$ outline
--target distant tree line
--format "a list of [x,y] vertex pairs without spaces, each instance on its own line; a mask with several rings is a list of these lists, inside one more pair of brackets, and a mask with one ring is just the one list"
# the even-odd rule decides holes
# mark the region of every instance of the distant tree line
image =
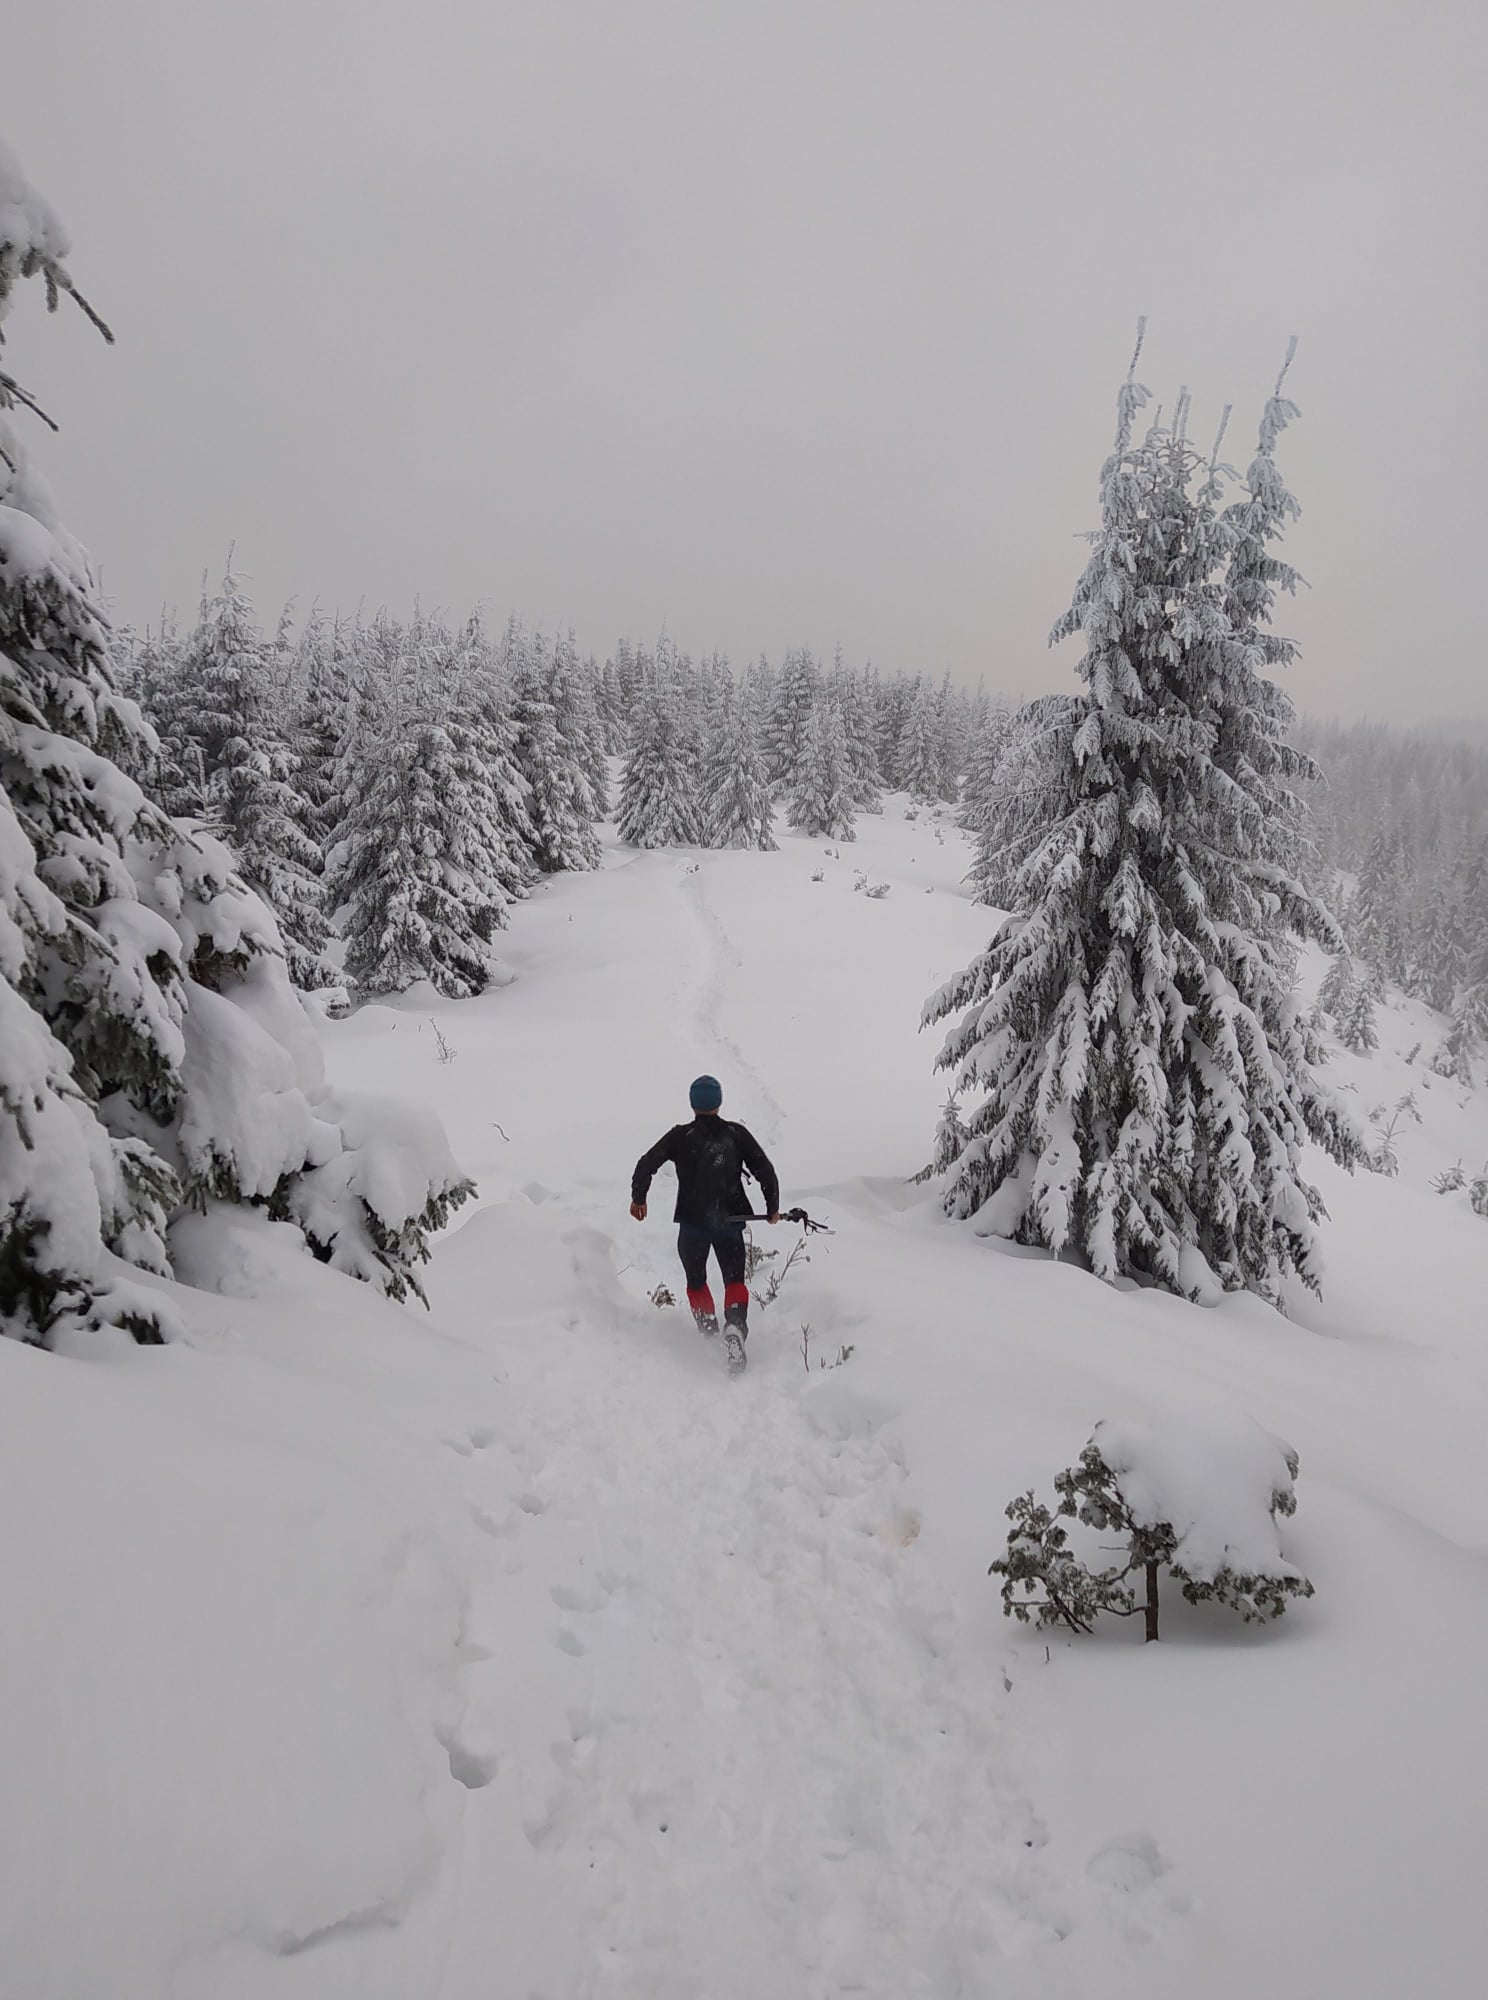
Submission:
[[1347,946],[1329,974],[1319,1001],[1347,1045],[1362,1052],[1376,1046],[1372,1005],[1393,985],[1447,1016],[1449,1025],[1432,1063],[1440,1072],[1469,1082],[1472,1061],[1488,1042],[1488,749],[1440,734],[1370,722],[1311,722],[1300,724],[1298,735],[1326,773],[1326,782],[1309,788],[1313,827],[1310,864],[1314,879],[1327,887],[1342,920]]
[[[169,623],[117,642],[125,689],[136,698],[156,739],[134,758],[133,773],[162,809],[216,834],[278,917],[293,978],[304,988],[346,985],[362,997],[397,992],[424,978],[450,998],[478,993],[491,977],[491,940],[540,876],[599,866],[598,824],[614,809],[621,839],[632,845],[773,848],[778,822],[813,836],[851,840],[857,814],[877,811],[884,789],[903,790],[921,804],[950,803],[1006,734],[1006,704],[924,675],[885,676],[793,649],[775,669],[762,657],[741,675],[717,652],[695,661],[663,635],[652,649],[622,641],[603,663],[579,655],[572,636],[535,634],[514,618],[493,638],[476,614],[457,626],[429,615],[331,618],[314,609],[297,630],[286,613],[271,636],[260,628],[241,578],[230,569],[185,633]],[[616,798],[611,798],[611,757],[623,759]]]

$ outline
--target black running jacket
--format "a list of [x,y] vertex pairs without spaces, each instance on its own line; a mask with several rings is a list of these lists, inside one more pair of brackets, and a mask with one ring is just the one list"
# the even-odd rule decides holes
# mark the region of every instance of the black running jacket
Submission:
[[653,1177],[663,1162],[673,1162],[679,1179],[674,1221],[708,1231],[749,1211],[741,1176],[746,1171],[760,1186],[766,1214],[778,1211],[779,1181],[772,1164],[750,1132],[741,1124],[730,1122],[717,1115],[699,1114],[688,1124],[675,1126],[637,1162],[632,1179],[632,1201],[644,1204]]

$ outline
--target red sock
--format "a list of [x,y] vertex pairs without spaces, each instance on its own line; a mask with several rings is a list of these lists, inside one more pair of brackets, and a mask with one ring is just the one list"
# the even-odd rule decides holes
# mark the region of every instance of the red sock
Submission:
[[705,1286],[699,1290],[688,1289],[687,1296],[689,1306],[695,1314],[700,1313],[710,1316],[717,1316],[711,1289]]
[[742,1282],[736,1282],[725,1285],[725,1307],[741,1306],[747,1310],[749,1295],[747,1285]]

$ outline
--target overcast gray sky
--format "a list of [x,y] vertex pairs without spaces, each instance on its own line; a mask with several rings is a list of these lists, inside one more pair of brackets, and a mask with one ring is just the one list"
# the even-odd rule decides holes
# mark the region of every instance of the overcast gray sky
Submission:
[[266,621],[284,600],[514,609],[603,653],[622,632],[745,656],[797,642],[1028,692],[1069,682],[1070,655],[1044,642],[1075,581],[1136,314],[1151,320],[1142,375],[1164,400],[1186,381],[1200,430],[1232,399],[1241,457],[1291,332],[1302,341],[1290,385],[1303,413],[1282,462],[1305,511],[1289,548],[1313,587],[1286,622],[1306,646],[1292,692],[1316,711],[1405,717],[1488,714],[1476,597],[1484,535],[1485,0],[733,0],[48,0],[12,9],[3,31],[4,132],[71,228],[74,276],[117,329],[111,352],[71,313],[49,328],[30,299],[9,323],[11,362],[65,425],[37,451],[124,616],[195,604],[200,575],[234,542]]

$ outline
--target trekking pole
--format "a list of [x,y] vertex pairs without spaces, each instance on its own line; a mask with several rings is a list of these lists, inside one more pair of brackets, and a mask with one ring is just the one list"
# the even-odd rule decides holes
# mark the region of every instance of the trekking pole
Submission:
[[[812,1219],[803,1208],[798,1207],[779,1212],[779,1219],[799,1225],[809,1232],[818,1233],[834,1233],[826,1224]],[[729,1222],[768,1222],[768,1215],[749,1210],[740,1215],[728,1217]]]

